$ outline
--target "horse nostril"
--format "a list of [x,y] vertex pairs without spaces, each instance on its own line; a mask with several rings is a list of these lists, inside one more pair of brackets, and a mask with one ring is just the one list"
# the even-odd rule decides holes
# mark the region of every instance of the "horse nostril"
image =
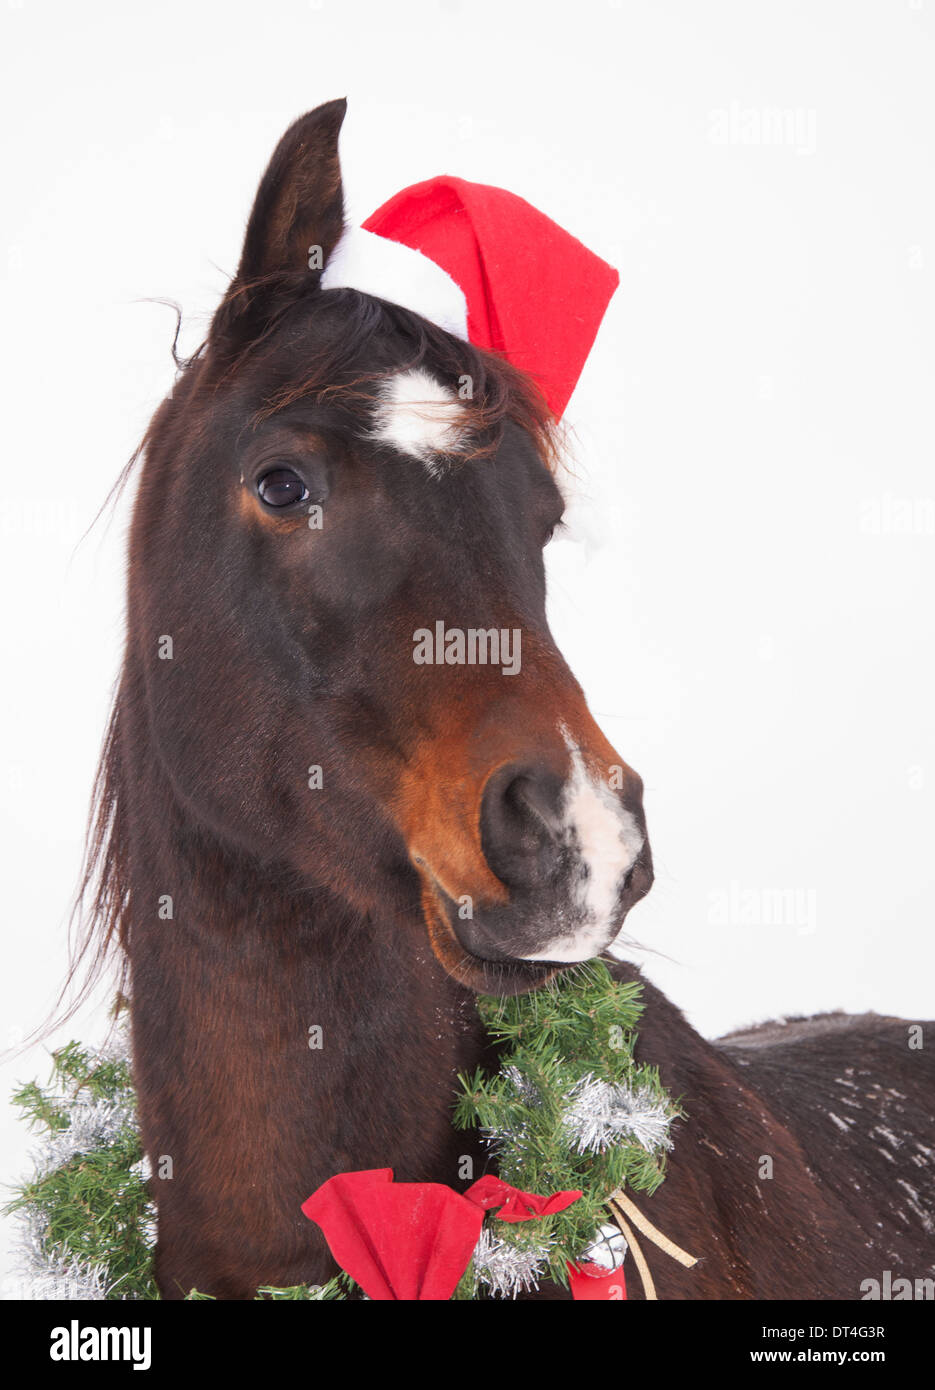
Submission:
[[562,851],[561,825],[562,778],[549,769],[514,764],[498,770],[489,780],[482,799],[480,823],[482,849],[491,869],[503,883],[512,888],[540,887],[552,877]]

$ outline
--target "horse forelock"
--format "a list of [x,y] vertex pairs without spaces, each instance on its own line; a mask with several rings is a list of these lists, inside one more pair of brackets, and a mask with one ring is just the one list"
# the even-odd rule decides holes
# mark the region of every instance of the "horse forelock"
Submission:
[[313,290],[272,307],[265,329],[234,353],[208,353],[205,365],[212,396],[245,383],[256,402],[243,418],[245,428],[256,428],[295,405],[309,404],[343,412],[353,433],[423,459],[453,457],[464,460],[495,455],[508,420],[523,429],[532,439],[546,467],[556,469],[560,453],[560,429],[535,381],[502,357],[456,338],[409,310],[352,289]]

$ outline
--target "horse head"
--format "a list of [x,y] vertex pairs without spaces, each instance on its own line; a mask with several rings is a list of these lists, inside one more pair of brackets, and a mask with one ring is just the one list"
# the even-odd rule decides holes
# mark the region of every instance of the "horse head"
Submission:
[[406,308],[354,289],[330,287],[327,273],[345,228],[338,141],[345,103],[333,101],[302,118],[284,135],[258,188],[237,273],[200,348],[151,428],[132,535],[128,663],[158,757],[181,804],[221,842],[373,914],[387,903],[403,909],[451,976],[473,989],[510,994],[536,985],[564,966],[602,953],[653,880],[640,780],[603,736],[548,629],[543,549],[564,511],[554,463],[554,419],[533,381],[501,357],[471,345]]

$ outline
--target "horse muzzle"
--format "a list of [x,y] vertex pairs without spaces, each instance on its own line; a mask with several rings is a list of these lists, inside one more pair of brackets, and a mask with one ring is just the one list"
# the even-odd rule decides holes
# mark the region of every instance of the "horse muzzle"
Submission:
[[648,892],[653,882],[652,860],[642,808],[640,779],[629,769],[584,754],[565,733],[560,756],[504,762],[488,775],[480,792],[474,854],[465,854],[463,844],[456,860],[442,850],[434,854],[430,835],[412,854],[423,883],[423,909],[435,954],[456,978],[477,988],[503,993],[530,987],[562,967],[600,955],[616,938],[631,907]]

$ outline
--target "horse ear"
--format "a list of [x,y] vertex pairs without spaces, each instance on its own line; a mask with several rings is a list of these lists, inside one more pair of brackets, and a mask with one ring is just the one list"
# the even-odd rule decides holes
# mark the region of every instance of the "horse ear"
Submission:
[[283,135],[261,180],[248,223],[238,271],[214,320],[213,335],[231,330],[242,316],[256,320],[258,306],[269,291],[281,288],[291,280],[301,286],[306,277],[319,275],[344,230],[343,193],[337,141],[347,108],[344,98],[325,103],[299,118]]

